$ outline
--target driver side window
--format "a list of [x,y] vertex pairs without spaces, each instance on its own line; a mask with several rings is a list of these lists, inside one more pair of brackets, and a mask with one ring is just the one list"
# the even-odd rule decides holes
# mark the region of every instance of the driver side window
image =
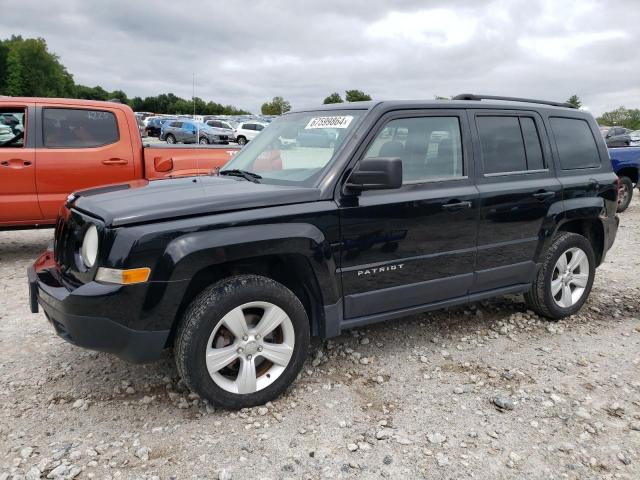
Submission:
[[11,109],[4,109],[0,111],[0,148],[20,148],[24,147],[25,127],[25,122],[26,118],[24,109],[15,108]]
[[412,183],[464,176],[460,125],[458,117],[435,116],[427,117],[402,118],[389,121],[375,139],[367,151],[364,157],[397,157],[402,160],[403,170],[403,183]]

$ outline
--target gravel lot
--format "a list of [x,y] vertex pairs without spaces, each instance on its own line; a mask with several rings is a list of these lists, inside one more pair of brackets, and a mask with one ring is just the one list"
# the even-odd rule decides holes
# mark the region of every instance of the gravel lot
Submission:
[[637,278],[639,249],[640,203],[636,199],[622,218],[617,242],[598,273],[590,301],[580,314],[559,323],[547,323],[524,309],[521,297],[504,298],[463,308],[415,316],[345,334],[328,342],[315,342],[303,373],[286,395],[269,405],[240,412],[214,411],[181,386],[169,353],[162,362],[141,366],[129,365],[108,355],[78,349],[57,338],[42,314],[32,315],[27,306],[26,267],[48,244],[53,231],[0,232],[0,480],[48,478],[147,479],[218,478],[420,478],[539,479],[640,478],[640,282]]

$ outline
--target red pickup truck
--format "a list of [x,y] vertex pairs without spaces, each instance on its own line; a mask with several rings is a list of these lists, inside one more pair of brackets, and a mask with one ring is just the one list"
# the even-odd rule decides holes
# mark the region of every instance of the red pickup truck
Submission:
[[209,174],[216,168],[223,166],[237,151],[239,147],[226,145],[143,145],[133,111],[126,105],[117,103],[66,99],[0,97],[0,229],[37,227],[55,224],[58,211],[70,192],[90,187],[145,179],[152,180],[181,176]]

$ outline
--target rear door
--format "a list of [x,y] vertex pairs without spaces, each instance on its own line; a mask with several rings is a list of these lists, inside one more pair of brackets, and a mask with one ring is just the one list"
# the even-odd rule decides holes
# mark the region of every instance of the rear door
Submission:
[[130,181],[135,178],[135,171],[133,145],[125,112],[119,109],[74,107],[66,106],[42,106],[37,108],[37,114],[40,121],[37,127],[38,139],[36,178],[39,204],[45,219],[56,219],[58,210],[70,192],[99,185]]
[[34,224],[42,221],[42,215],[38,205],[35,174],[36,170],[35,147],[35,103],[24,103],[8,104],[3,102],[0,108],[0,225]]
[[471,292],[474,293],[530,283],[536,270],[534,260],[544,227],[552,223],[551,214],[555,204],[562,202],[562,191],[560,182],[556,178],[549,144],[541,117],[534,111],[519,111],[477,110],[469,112],[473,120],[474,147],[478,189],[480,193],[480,210],[478,232],[478,253],[476,265],[476,280]]

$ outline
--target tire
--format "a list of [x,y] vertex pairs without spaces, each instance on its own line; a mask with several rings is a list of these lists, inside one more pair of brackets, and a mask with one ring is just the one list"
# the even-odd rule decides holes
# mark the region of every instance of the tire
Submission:
[[[187,386],[214,406],[235,409],[260,405],[274,399],[284,392],[295,379],[303,365],[309,348],[309,321],[302,303],[287,287],[269,278],[255,275],[241,275],[222,280],[207,288],[194,299],[185,313],[177,333],[174,352],[178,372]],[[270,331],[261,321],[268,317],[270,326],[284,316],[284,321]],[[268,353],[282,355],[278,364],[267,359]],[[263,325],[262,331],[269,332],[263,339],[257,335]],[[245,382],[241,379],[255,379],[255,383]],[[213,374],[209,372],[208,357]],[[274,313],[267,317],[266,312]]]
[[241,136],[237,137],[237,143],[242,146],[246,144],[247,142],[246,138],[244,136]]
[[[532,286],[531,290],[525,294],[526,305],[540,315],[553,320],[557,320],[575,314],[582,307],[589,295],[593,284],[595,273],[595,255],[590,242],[584,237],[575,233],[561,232],[554,239],[551,245],[544,254],[544,258]],[[561,256],[565,256],[571,276],[564,279],[558,265]],[[552,292],[552,281],[555,286],[559,284],[560,289],[555,296]],[[581,251],[587,264],[577,261],[583,257],[577,251]],[[577,266],[571,271],[571,265],[575,261]],[[567,286],[569,290],[569,298],[565,294]],[[571,300],[563,303],[563,299]],[[565,286],[564,280],[569,284]],[[585,273],[589,276],[584,278]]]
[[210,144],[209,143],[208,139],[205,137],[201,137],[199,141],[199,144],[206,145]]
[[618,197],[617,212],[620,213],[625,211],[628,207],[632,199],[633,193],[633,184],[630,178],[622,175],[619,179],[619,186]]
[[175,138],[172,134],[168,134],[165,139],[168,144],[174,144],[176,143],[176,139]]

